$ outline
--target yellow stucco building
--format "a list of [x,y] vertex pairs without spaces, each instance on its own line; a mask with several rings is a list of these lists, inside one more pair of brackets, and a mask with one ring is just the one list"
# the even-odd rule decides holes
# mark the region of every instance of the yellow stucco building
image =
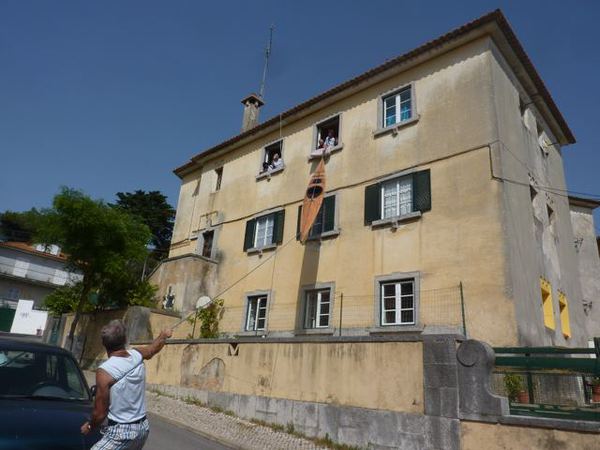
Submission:
[[[372,69],[258,125],[256,120],[262,100],[254,95],[244,99],[245,129],[242,133],[191,158],[174,172],[182,181],[170,255],[152,275],[161,295],[173,299],[176,310],[192,311],[200,295],[224,298],[225,311],[219,327],[226,335],[288,337],[310,334],[337,335],[461,332],[494,345],[584,345],[587,338],[568,201],[560,192],[566,189],[561,148],[576,141],[550,95],[503,16],[492,13]],[[299,210],[309,177],[324,151],[326,155],[327,198],[306,245],[297,240]]]

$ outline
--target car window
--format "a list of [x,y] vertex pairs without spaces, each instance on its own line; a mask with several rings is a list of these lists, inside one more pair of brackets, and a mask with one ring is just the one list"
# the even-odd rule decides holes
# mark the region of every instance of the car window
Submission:
[[58,398],[66,400],[89,400],[89,395],[75,362],[69,356],[41,351],[26,351],[4,350],[0,349],[0,397],[45,397]]

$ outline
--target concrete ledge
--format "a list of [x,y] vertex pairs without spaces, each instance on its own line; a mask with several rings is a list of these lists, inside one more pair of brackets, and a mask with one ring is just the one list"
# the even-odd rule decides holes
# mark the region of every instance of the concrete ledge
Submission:
[[[247,343],[337,343],[383,342],[419,342],[423,341],[423,335],[420,333],[390,333],[392,334],[376,335],[338,336],[308,335],[303,335],[295,337],[242,337],[238,338],[234,337],[226,337],[214,339],[169,339],[166,344],[202,344]],[[460,341],[464,339],[463,335],[453,334],[438,335]],[[137,341],[130,344],[133,345],[142,345],[151,343],[151,341]]]
[[479,417],[475,416],[467,418],[463,418],[464,421],[473,422],[498,423],[504,425],[537,428],[541,428],[568,431],[573,431],[591,433],[596,433],[600,434],[600,422],[548,418],[524,416],[509,415],[494,418],[487,416]]
[[372,449],[402,449],[406,450],[429,449],[460,450],[460,424],[458,420],[440,417],[433,417],[420,414],[381,410],[268,397],[208,391],[179,386],[147,385],[150,390],[181,399],[192,398],[208,405],[218,407],[246,419],[254,418],[273,424],[286,425],[293,424],[294,428],[306,436],[315,437],[323,437],[327,435],[335,442]]

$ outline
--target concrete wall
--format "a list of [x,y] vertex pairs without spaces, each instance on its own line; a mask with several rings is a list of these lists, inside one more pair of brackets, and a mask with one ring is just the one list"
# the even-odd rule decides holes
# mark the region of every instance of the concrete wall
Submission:
[[[286,215],[283,242],[292,241],[273,258],[226,293],[222,330],[231,334],[242,331],[245,293],[260,290],[271,291],[267,332],[271,335],[292,335],[298,326],[298,296],[302,286],[317,283],[335,282],[336,295],[344,293],[343,328],[365,333],[378,324],[374,312],[374,277],[397,273],[419,273],[421,293],[464,283],[467,321],[470,334],[498,345],[516,344],[517,339],[512,296],[506,293],[508,271],[503,244],[501,185],[491,179],[489,145],[496,137],[495,114],[490,63],[490,39],[482,38],[368,88],[296,122],[282,124],[284,171],[268,179],[256,180],[264,145],[279,138],[279,132],[258,139],[223,156],[207,160],[202,168],[183,178],[170,257],[194,252],[197,245],[194,236],[211,227],[218,230],[216,284],[220,290],[240,279],[270,255],[247,255],[242,249],[246,220],[257,213],[277,206],[284,207]],[[337,193],[340,233],[337,237],[303,246],[292,239],[296,232],[297,210],[313,165],[306,160],[311,150],[314,124],[335,113],[342,113],[341,138],[343,149],[331,155],[327,163],[327,191]],[[410,168],[431,170],[432,209],[417,220],[402,225],[395,231],[386,226],[377,230],[363,224],[364,187],[379,177]],[[414,82],[417,122],[399,129],[397,134],[372,135],[378,127],[378,95]],[[421,316],[419,322],[426,325],[449,308],[442,297],[429,317]],[[221,189],[215,193],[215,168],[224,166]],[[339,324],[339,303],[335,303],[332,321]],[[453,306],[460,315],[460,304]]]
[[588,336],[592,337],[596,337],[600,336],[600,260],[594,223],[593,210],[585,207],[571,205],[571,220],[574,232],[577,253],[579,274],[582,290],[582,299],[586,316]]
[[[585,318],[581,301],[582,295],[577,270],[577,262],[567,197],[549,192],[541,188],[550,187],[567,192],[561,150],[542,117],[533,105],[529,105],[521,117],[519,98],[524,105],[531,101],[496,47],[492,46],[488,66],[493,82],[493,99],[497,141],[494,145],[494,156],[492,160],[493,174],[501,186],[502,196],[501,211],[503,234],[500,239],[505,248],[506,268],[506,297],[514,304],[520,345],[533,345],[586,346]],[[544,326],[540,285],[540,276],[549,281],[552,288],[556,328],[552,330]],[[567,340],[561,331],[558,301],[558,290],[565,293],[568,299],[572,336]],[[532,202],[529,184],[537,188],[537,194]],[[554,144],[540,149],[540,141]],[[548,214],[549,206],[554,212],[551,219]]]
[[227,342],[209,343],[175,343],[167,345],[161,353],[146,363],[148,384],[177,385],[215,392],[276,398],[415,413],[423,413],[423,373],[422,364],[413,362],[422,360],[422,342],[266,342],[239,342],[236,347]]
[[216,294],[216,263],[197,254],[190,254],[167,259],[161,263],[149,277],[149,283],[158,286],[157,297],[162,300],[169,292],[174,296],[174,309],[185,313],[194,310],[199,297],[205,295],[212,296]]
[[480,450],[484,442],[487,449],[518,450],[594,450],[598,448],[598,433],[589,433],[578,431],[568,431],[500,424],[461,421],[461,450]]

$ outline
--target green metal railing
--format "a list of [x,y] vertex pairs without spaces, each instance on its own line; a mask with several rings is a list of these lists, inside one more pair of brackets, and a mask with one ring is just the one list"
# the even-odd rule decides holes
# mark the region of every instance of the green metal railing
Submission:
[[510,414],[578,420],[600,421],[600,402],[593,402],[592,386],[593,380],[600,382],[600,338],[594,338],[595,348],[529,347],[513,347],[493,348],[496,354],[494,374],[492,380],[492,388],[501,395],[508,395],[506,382],[509,377],[519,380],[527,394],[528,402],[519,401],[515,398],[510,399]]

